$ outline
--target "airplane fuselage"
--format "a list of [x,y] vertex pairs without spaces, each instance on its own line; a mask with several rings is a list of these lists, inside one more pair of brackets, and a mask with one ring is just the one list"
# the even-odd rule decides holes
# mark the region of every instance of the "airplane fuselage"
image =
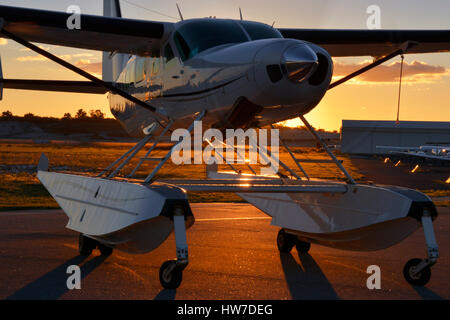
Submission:
[[[127,56],[122,72],[117,76],[116,85],[156,108],[160,114],[175,121],[175,127],[186,127],[192,120],[194,115],[203,110],[208,111],[203,124],[219,128],[243,128],[266,125],[295,117],[308,112],[317,105],[324,95],[331,80],[333,64],[330,55],[323,49],[311,43],[290,39],[284,39],[277,30],[260,23],[230,20],[208,19],[196,19],[179,22],[167,38],[159,53],[152,57]],[[117,95],[110,94],[109,99],[112,113],[124,126],[130,134],[138,136],[155,121],[155,114]]]

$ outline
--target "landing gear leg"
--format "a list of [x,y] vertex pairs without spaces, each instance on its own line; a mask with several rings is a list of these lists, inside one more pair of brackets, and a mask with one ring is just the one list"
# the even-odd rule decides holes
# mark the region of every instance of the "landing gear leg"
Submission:
[[80,255],[85,256],[89,256],[96,247],[97,246],[97,242],[94,240],[81,234],[79,236],[79,251]]
[[289,253],[292,249],[295,244],[296,244],[296,240],[295,237],[288,233],[283,229],[280,229],[277,236],[277,246],[279,251],[283,253]]
[[170,260],[163,263],[160,269],[159,276],[161,285],[167,289],[174,289],[178,288],[181,283],[182,279],[182,271],[187,267],[188,263],[188,248],[186,236],[186,232],[185,221],[183,213],[176,212],[173,218],[176,244],[177,260]]
[[293,235],[286,232],[285,229],[280,229],[278,234],[277,237],[277,246],[280,252],[285,253],[289,253],[295,245],[298,252],[299,253],[308,253],[312,245],[308,242],[306,242],[296,238],[297,237]]
[[299,254],[300,253],[304,253],[304,254],[308,253],[311,247],[311,243],[300,240],[297,240],[296,244],[296,248]]
[[421,219],[426,241],[427,247],[427,258],[422,260],[417,258],[409,260],[404,267],[403,272],[406,281],[412,285],[419,286],[424,286],[430,280],[431,276],[431,267],[436,263],[439,256],[439,252],[437,243],[435,237],[431,215],[425,211]]

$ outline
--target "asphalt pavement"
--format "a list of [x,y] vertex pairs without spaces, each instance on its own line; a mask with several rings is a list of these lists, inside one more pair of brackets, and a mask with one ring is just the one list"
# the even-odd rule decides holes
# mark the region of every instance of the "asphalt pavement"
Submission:
[[[276,245],[277,228],[270,225],[270,219],[257,209],[248,204],[191,204],[197,222],[188,232],[189,253],[190,263],[183,273],[183,282],[177,290],[164,290],[160,285],[158,275],[161,263],[175,257],[175,243],[173,235],[161,246],[154,251],[143,255],[133,255],[116,251],[106,259],[96,251],[87,258],[79,257],[77,249],[78,234],[64,227],[68,220],[61,210],[14,211],[0,213],[0,299],[213,299],[426,299],[450,299],[450,208],[439,208],[440,215],[434,224],[438,243],[440,247],[440,259],[432,269],[432,278],[425,288],[412,287],[404,279],[402,273],[403,266],[410,258],[424,258],[427,252],[421,228],[404,241],[390,248],[374,252],[351,252],[313,245],[309,253],[299,255],[294,248],[290,254],[279,254]],[[68,290],[66,282],[70,275],[66,272],[69,265],[79,265],[81,272],[81,289]],[[368,289],[366,283],[368,277],[367,268],[372,265],[380,266],[381,273],[381,289]]]

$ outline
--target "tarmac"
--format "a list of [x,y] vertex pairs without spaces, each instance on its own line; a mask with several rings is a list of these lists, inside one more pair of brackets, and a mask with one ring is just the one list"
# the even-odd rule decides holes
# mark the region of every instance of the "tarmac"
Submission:
[[[141,255],[132,255],[117,251],[107,258],[101,256],[97,250],[86,259],[78,255],[78,234],[66,228],[67,218],[61,210],[47,210],[0,212],[0,299],[162,299],[166,300],[177,299],[232,299],[284,300],[293,299],[446,299],[450,299],[450,208],[438,208],[439,216],[434,224],[437,240],[440,247],[440,258],[432,270],[431,281],[424,287],[413,287],[404,280],[402,273],[403,266],[410,258],[425,258],[426,248],[422,228],[399,244],[384,250],[372,252],[351,252],[313,245],[309,253],[299,255],[294,248],[290,254],[279,254],[276,245],[277,228],[270,225],[270,219],[260,211],[248,204],[216,203],[212,204],[191,204],[197,223],[187,231],[190,263],[183,273],[183,282],[177,290],[165,290],[160,285],[158,276],[161,263],[175,257],[175,243],[173,235],[155,251]],[[67,268],[71,265],[79,265],[81,270],[81,289],[69,290],[67,286]],[[373,265],[379,266],[381,273],[381,289],[368,289],[366,284],[370,274],[366,270]]]

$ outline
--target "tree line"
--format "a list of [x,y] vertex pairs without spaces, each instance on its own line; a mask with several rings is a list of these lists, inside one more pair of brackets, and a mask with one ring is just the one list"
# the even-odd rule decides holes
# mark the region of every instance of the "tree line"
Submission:
[[101,120],[105,119],[105,114],[100,109],[90,110],[89,113],[83,109],[80,108],[72,117],[72,113],[65,113],[62,118],[50,117],[43,117],[35,115],[32,113],[26,113],[23,117],[14,115],[11,111],[7,110],[8,111],[3,111],[0,117],[1,120],[48,120],[52,119],[53,120],[57,119],[66,120]]

